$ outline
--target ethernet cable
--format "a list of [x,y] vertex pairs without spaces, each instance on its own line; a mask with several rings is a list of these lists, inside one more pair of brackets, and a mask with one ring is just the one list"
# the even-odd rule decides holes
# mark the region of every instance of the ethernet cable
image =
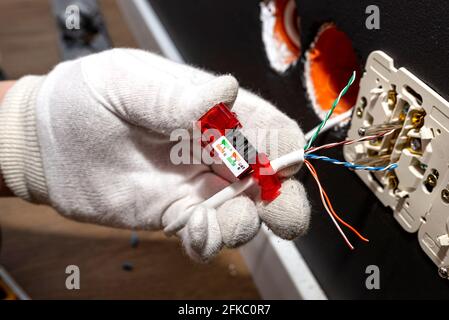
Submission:
[[[304,150],[309,149],[311,145],[323,129],[324,131],[332,126],[325,126],[341,98],[348,90],[354,81],[356,74],[354,71],[346,86],[342,90],[323,120],[318,126],[304,136],[308,139],[307,145],[301,150],[294,151],[270,162],[275,173],[289,166],[304,162]],[[216,208],[228,200],[229,200],[243,192],[250,187],[257,183],[251,175],[247,177],[237,181],[222,190],[205,201],[203,205]],[[337,122],[331,120],[333,126],[348,118],[351,112],[347,112],[336,117]]]
[[[275,173],[289,166],[300,163],[305,163],[318,185],[320,190],[320,195],[324,206],[326,210],[330,215],[332,220],[350,248],[354,248],[345,235],[338,223],[337,220],[351,230],[364,241],[369,241],[362,236],[356,230],[337,215],[334,210],[327,195],[319,181],[318,177],[314,168],[305,158],[313,159],[316,155],[310,154],[310,150],[317,150],[321,147],[310,148],[312,144],[320,133],[349,118],[352,112],[348,111],[328,121],[338,103],[341,98],[347,91],[355,79],[355,71],[335,101],[326,116],[320,124],[310,132],[305,135],[308,142],[304,149],[294,151],[270,162],[272,168]],[[230,185],[203,202],[202,205],[211,208],[217,208],[225,202],[239,195],[252,186],[258,184],[254,177],[250,175]],[[172,224],[166,227],[164,231],[168,234],[172,234],[183,228],[190,218],[191,210],[187,210]],[[382,133],[375,136],[368,136],[358,139],[358,141],[346,141],[324,146],[327,148],[333,147],[337,145],[353,143],[360,141],[365,141],[371,139],[375,139],[388,133]],[[357,170],[365,166],[358,165],[351,168]]]

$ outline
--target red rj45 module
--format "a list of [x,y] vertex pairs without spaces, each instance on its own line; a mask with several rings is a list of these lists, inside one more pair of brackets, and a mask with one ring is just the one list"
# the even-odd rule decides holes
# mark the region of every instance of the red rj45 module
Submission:
[[207,142],[202,144],[204,148],[209,148],[214,156],[218,156],[236,178],[240,179],[252,173],[257,180],[261,190],[261,198],[264,200],[273,200],[278,196],[281,183],[271,167],[268,157],[262,153],[258,153],[249,141],[239,130],[242,126],[234,112],[233,114],[225,104],[221,103],[216,105],[203,115],[198,122],[201,132]]

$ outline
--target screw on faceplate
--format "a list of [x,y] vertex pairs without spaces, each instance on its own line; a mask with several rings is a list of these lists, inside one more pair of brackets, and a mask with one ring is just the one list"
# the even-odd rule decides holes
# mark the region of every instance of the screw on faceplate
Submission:
[[367,101],[365,97],[362,97],[360,100],[359,106],[357,107],[356,112],[357,117],[362,118],[364,111],[365,108],[367,104]]
[[442,199],[445,203],[449,203],[449,190],[447,189],[443,189],[441,193],[441,197]]
[[365,136],[366,132],[366,128],[362,127],[361,126],[358,130],[359,137],[360,136],[362,137]]
[[422,144],[421,145],[421,140],[418,138],[412,138],[410,141],[410,145],[411,149],[415,152],[421,152]]
[[435,173],[430,173],[427,177],[424,183],[424,184],[426,188],[429,192],[432,192],[433,188],[437,185],[437,181],[438,177]]
[[440,268],[439,266],[438,272],[439,276],[444,279],[449,279],[449,267],[447,266],[441,266]]

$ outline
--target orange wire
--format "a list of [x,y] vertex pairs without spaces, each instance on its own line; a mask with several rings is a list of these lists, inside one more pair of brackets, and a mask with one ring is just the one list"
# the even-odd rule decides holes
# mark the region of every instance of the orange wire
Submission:
[[[369,240],[361,235],[357,230],[337,215],[333,207],[327,194],[323,188],[322,192],[325,198],[331,212],[334,217],[341,223],[348,228],[354,233],[362,240],[366,242],[369,242]],[[305,160],[303,161],[308,163],[308,167],[312,174],[315,175],[318,180],[318,175],[315,169],[312,164],[309,161]]]
[[332,221],[339,232],[351,250],[355,249],[343,231],[338,223],[338,222],[333,215],[330,210],[327,202],[323,194],[323,188],[319,180],[317,175],[315,175],[310,167],[312,165],[307,161],[303,162],[305,163],[309,170],[311,174],[314,178],[317,185],[319,187],[320,195],[321,200],[326,211],[329,215]]

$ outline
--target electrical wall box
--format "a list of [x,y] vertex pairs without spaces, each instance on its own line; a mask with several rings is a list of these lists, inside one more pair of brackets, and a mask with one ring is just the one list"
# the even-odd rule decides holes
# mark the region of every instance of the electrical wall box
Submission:
[[447,269],[449,265],[449,103],[418,78],[404,68],[396,69],[392,58],[379,50],[370,54],[367,60],[348,134],[348,139],[356,139],[360,137],[360,128],[370,129],[397,128],[394,132],[379,139],[345,146],[343,155],[347,161],[369,165],[386,165],[397,162],[398,168],[388,172],[355,171],[384,205],[392,208],[394,217],[405,230],[412,233],[417,232],[419,241],[422,248],[438,267]]

